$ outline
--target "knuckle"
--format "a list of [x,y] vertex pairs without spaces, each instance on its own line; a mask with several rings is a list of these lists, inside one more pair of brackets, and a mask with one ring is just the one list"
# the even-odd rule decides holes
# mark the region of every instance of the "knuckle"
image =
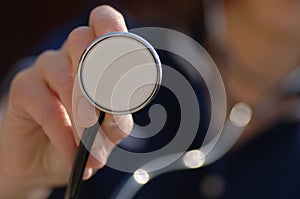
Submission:
[[47,50],[38,56],[33,66],[33,69],[37,70],[39,73],[40,71],[42,75],[44,71],[48,69],[46,68],[50,65],[47,63],[51,63],[56,60],[56,59],[58,52],[55,50]]
[[60,51],[54,50],[47,50],[40,55],[34,65],[34,69],[36,69],[41,76],[52,89],[56,89],[54,85],[59,85],[66,89],[65,91],[68,92],[72,89],[73,85],[73,72],[72,67],[67,60],[67,59]]
[[90,35],[91,31],[91,28],[86,26],[82,26],[78,27],[72,30],[68,36],[68,39],[67,40],[69,44],[72,44],[79,41],[87,35]]
[[26,71],[23,70],[23,71],[18,72],[14,77],[11,83],[10,88],[10,94],[12,98],[12,99],[19,98],[16,96],[20,96],[22,93],[26,93],[26,86],[28,82],[28,70]]
[[90,42],[94,40],[95,36],[94,37],[94,32],[92,28],[87,26],[81,26],[72,30],[68,37],[66,42],[65,45],[67,56],[72,63],[74,68],[76,68],[77,65],[81,56],[81,55],[85,49],[90,43]]
[[48,60],[52,59],[55,55],[56,57],[57,51],[53,50],[48,50],[44,51],[41,55],[37,57],[37,59],[35,63],[35,66],[43,66],[45,62],[50,61]]
[[22,71],[19,71],[14,77],[12,80],[11,84],[11,88],[17,88],[20,84],[21,86],[24,80],[24,73],[26,72]]
[[33,80],[31,73],[32,73],[32,68],[28,68],[30,69],[23,70],[17,73],[14,77],[10,85],[9,93],[10,103],[14,109],[18,110],[18,112],[22,112],[23,108],[22,108],[24,104],[26,104],[29,100],[30,102],[32,97],[31,93],[32,93],[30,89],[32,89],[31,85]]

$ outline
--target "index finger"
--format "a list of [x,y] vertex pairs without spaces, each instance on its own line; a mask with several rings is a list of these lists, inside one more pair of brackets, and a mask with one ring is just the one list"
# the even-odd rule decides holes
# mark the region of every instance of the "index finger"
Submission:
[[119,12],[113,8],[107,5],[103,5],[105,6],[100,6],[93,9],[90,15],[89,20],[89,26],[93,28],[94,32],[97,37],[109,32],[123,32],[127,31],[127,29],[123,15]]
[[68,38],[66,42],[63,47],[63,49],[72,64],[73,68],[74,76],[76,76],[77,71],[80,58],[84,51],[92,42],[96,38],[104,34],[111,32],[121,32],[127,31],[125,21],[121,13],[109,6],[104,5],[94,8],[91,12],[89,19],[89,27],[79,27],[75,29],[70,33]]
[[[90,15],[89,20],[89,27],[81,27],[77,28],[71,32],[66,42],[63,47],[63,50],[72,64],[73,76],[76,77],[78,69],[79,62],[82,55],[84,51],[92,42],[95,38],[109,32],[114,32],[127,31],[125,21],[123,17],[120,13],[110,6],[104,5],[105,6],[100,6],[93,9]],[[80,89],[77,81],[74,81],[73,100],[73,113],[75,113],[75,119],[79,125],[83,127],[87,127],[91,125],[96,121],[93,114],[88,113],[84,114],[83,113],[77,114],[78,111],[82,109],[86,110],[93,110],[93,104],[88,105],[89,103],[83,96]],[[93,115],[94,120],[88,117],[84,117],[85,115]],[[79,107],[84,107],[79,104],[79,102],[86,102],[80,104],[85,104],[84,109]],[[81,120],[79,119],[78,115],[82,115]]]

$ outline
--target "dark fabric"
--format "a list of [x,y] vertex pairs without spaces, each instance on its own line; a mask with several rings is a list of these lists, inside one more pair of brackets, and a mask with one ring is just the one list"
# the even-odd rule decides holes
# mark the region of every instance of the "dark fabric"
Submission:
[[[162,175],[152,180],[147,184],[136,194],[135,199],[151,199],[155,198],[160,199],[170,198],[179,199],[213,198],[224,199],[251,199],[256,198],[260,199],[271,198],[275,199],[300,198],[300,192],[298,180],[300,178],[300,172],[297,171],[300,166],[300,135],[298,122],[282,121],[264,130],[253,140],[227,155],[211,165],[199,169],[174,172]],[[180,110],[176,101],[176,97],[171,95],[167,89],[161,89],[153,103],[158,103],[164,106],[168,115],[168,119],[164,127],[160,133],[152,138],[147,140],[135,140],[138,147],[130,147],[126,149],[141,152],[152,151],[161,147],[168,143],[175,135],[169,132],[176,132],[176,126],[178,126],[180,115]],[[198,133],[190,148],[193,149],[200,147],[204,137],[209,121],[204,119],[209,117],[209,101],[207,98],[207,89],[201,82],[201,77],[195,76],[188,63],[180,65],[173,61],[167,53],[159,51],[163,63],[171,66],[185,76],[190,82],[198,95],[199,103],[202,117],[199,123]],[[130,174],[119,172],[107,167],[97,173],[92,179],[85,182],[81,190],[80,198],[101,198],[103,199],[112,198],[119,189]],[[134,115],[136,122],[141,125],[148,123],[147,108],[139,113]],[[62,198],[63,189],[55,190],[51,198]],[[141,141],[143,145],[139,144]]]
[[[137,199],[151,199],[155,198],[160,199],[170,198],[177,199],[212,198],[225,199],[251,199],[255,198],[260,199],[270,198],[275,199],[289,199],[300,198],[299,180],[300,178],[300,139],[299,124],[287,121],[283,121],[267,129],[258,137],[237,150],[225,156],[221,159],[209,166],[194,170],[189,170],[164,174],[152,180],[141,189],[134,198]],[[111,198],[129,176],[130,174],[114,170],[108,167],[105,167],[98,171],[96,175],[84,183],[80,192],[80,199],[106,199]],[[153,103],[163,104],[169,111],[169,120],[165,128],[158,135],[148,141],[137,140],[135,141],[144,143],[138,147],[133,146],[126,149],[140,151],[151,151],[161,147],[173,138],[172,132],[176,132],[176,125],[178,125],[178,114],[180,117],[180,110],[177,109],[178,104],[172,95],[168,90],[163,88]],[[193,72],[187,65],[181,66],[177,64],[167,55],[163,52],[159,52],[163,63],[170,65],[187,77],[190,81],[197,93],[200,102],[200,107],[201,114],[209,118],[209,101],[206,94],[207,90],[204,84],[198,84],[202,77],[196,77],[197,81],[193,80]],[[65,27],[58,31],[56,35],[42,44],[40,49],[53,48],[59,47],[71,28],[68,26],[67,31]],[[191,148],[200,147],[209,121],[202,118],[199,122],[200,128]],[[147,113],[148,109],[134,115],[135,121],[142,125],[148,123]],[[48,199],[58,199],[63,198],[64,188],[56,188]],[[6,91],[9,85],[9,81],[5,81],[8,83],[2,85],[1,92]],[[203,30],[201,29],[194,35],[202,35],[199,40],[203,39]],[[82,24],[82,18],[81,20],[74,24]]]
[[[298,170],[300,167],[300,136],[298,124],[283,123],[275,126],[267,130],[264,135],[260,137],[243,147],[233,153],[228,155],[210,166],[195,170],[176,172],[159,177],[148,184],[137,194],[136,198],[191,198],[209,198],[203,192],[203,183],[208,176],[214,175],[218,176],[223,181],[224,185],[222,194],[213,198],[240,199],[250,199],[257,198],[261,199],[268,198],[284,199],[289,198],[300,198],[299,181],[300,174]],[[214,188],[216,185],[211,185],[212,193]]]
[[[179,199],[213,198],[224,199],[251,199],[255,198],[262,199],[268,198],[279,199],[287,199],[300,198],[299,180],[300,178],[300,139],[299,124],[287,122],[283,122],[268,129],[259,137],[235,151],[209,166],[194,170],[189,170],[164,174],[152,180],[141,189],[135,197],[135,199],[151,199],[155,198],[160,199],[170,198]],[[89,181],[85,182],[81,190],[81,198],[100,198],[104,199],[109,198],[122,184],[128,176],[124,173],[119,172],[106,167],[101,170]],[[221,193],[213,197],[208,194],[204,190],[206,181],[211,177],[221,180],[216,182],[214,181],[206,188],[213,192],[216,190]],[[63,189],[55,191],[50,198],[62,198]],[[222,186],[220,192],[220,181]]]

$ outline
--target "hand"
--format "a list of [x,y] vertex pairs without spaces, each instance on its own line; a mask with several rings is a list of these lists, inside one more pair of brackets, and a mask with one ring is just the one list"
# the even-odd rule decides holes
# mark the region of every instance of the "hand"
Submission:
[[[5,198],[29,198],[40,187],[63,185],[67,183],[79,142],[78,129],[82,129],[93,125],[97,120],[94,107],[82,96],[75,81],[80,57],[87,46],[97,37],[108,32],[117,31],[126,31],[126,25],[121,14],[109,6],[101,6],[94,9],[90,15],[89,26],[79,27],[72,31],[61,49],[54,51],[48,51],[39,56],[33,66],[21,72],[16,76],[11,84],[7,106],[0,130],[0,195]],[[117,116],[107,114],[102,125],[104,137],[97,149],[100,157],[90,157],[84,175],[85,180],[91,176],[93,170],[101,168],[105,163],[106,158],[114,146],[116,144],[126,137],[132,128],[133,124],[131,115]]]

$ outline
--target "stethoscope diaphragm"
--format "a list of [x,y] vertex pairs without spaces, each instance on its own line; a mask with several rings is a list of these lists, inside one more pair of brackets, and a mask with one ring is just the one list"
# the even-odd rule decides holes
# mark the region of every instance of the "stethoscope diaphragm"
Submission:
[[102,111],[113,114],[124,114],[136,112],[144,107],[151,101],[157,92],[161,81],[161,64],[158,55],[151,45],[147,41],[135,34],[126,32],[113,32],[100,37],[93,42],[86,50],[82,56],[79,66],[78,76],[80,88],[89,101]]

